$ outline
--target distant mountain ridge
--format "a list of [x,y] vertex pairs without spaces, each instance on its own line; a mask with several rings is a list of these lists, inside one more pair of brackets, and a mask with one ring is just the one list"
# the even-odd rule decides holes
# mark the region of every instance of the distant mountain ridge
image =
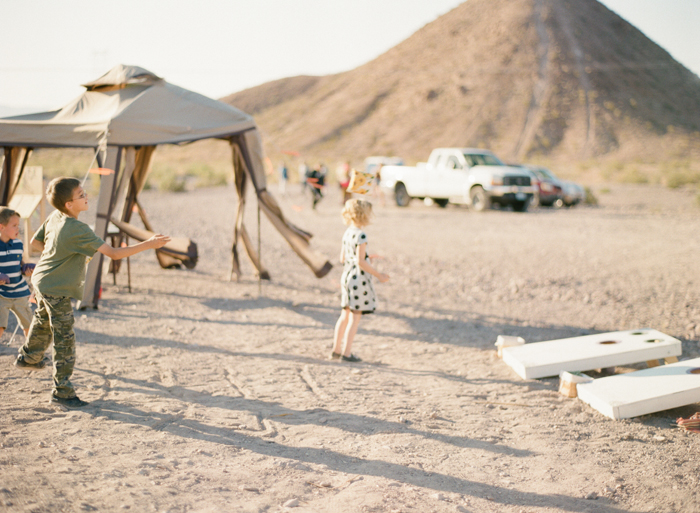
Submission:
[[624,157],[652,151],[654,145],[667,145],[670,135],[683,134],[689,147],[695,148],[700,137],[700,79],[626,21],[595,0],[468,0],[372,61],[347,72],[321,77],[292,77],[271,82],[227,96],[221,100],[253,114],[265,137],[266,150],[272,157],[287,149],[324,158],[362,158],[371,154],[397,154],[409,160],[424,159],[434,146],[470,146],[491,148],[505,159],[520,160],[538,157],[583,159],[614,154]]

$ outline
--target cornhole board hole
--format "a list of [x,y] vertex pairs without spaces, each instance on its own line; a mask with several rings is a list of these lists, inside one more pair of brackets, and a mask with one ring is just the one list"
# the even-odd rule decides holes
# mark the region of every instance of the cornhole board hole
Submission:
[[581,400],[608,417],[615,419],[630,418],[700,402],[700,358],[598,379],[588,383],[582,383],[577,386],[578,396]]
[[572,372],[626,365],[647,361],[676,357],[682,354],[681,341],[652,329],[645,328],[637,330],[612,332],[533,343],[503,348],[502,353],[504,362],[510,366],[520,376],[525,379],[535,379],[558,375],[563,371]]

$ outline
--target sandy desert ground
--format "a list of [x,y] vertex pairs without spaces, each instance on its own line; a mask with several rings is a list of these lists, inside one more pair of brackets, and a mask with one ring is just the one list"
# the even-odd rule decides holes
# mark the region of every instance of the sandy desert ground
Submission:
[[[480,215],[455,206],[442,209],[415,202],[405,209],[377,205],[375,222],[367,228],[370,250],[385,257],[377,265],[393,279],[377,287],[381,305],[377,313],[363,320],[353,350],[365,361],[356,365],[327,360],[339,308],[339,265],[324,279],[316,279],[265,219],[262,224],[262,253],[273,279],[259,287],[248,261],[243,258],[244,278],[236,284],[227,280],[236,193],[229,187],[178,194],[147,191],[141,199],[155,226],[168,234],[189,236],[198,243],[201,258],[196,270],[161,270],[152,254],[141,254],[131,259],[133,292],[127,293],[125,272],[114,287],[107,276],[99,310],[76,312],[78,355],[74,381],[88,408],[66,411],[49,407],[50,371],[26,373],[11,366],[22,336],[10,344],[7,332],[0,343],[0,511],[25,512],[131,511],[136,512],[607,512],[700,512],[698,456],[700,435],[682,432],[671,423],[700,410],[698,404],[624,421],[610,420],[580,401],[557,394],[557,379],[522,380],[498,358],[493,345],[498,335],[519,335],[529,342],[649,326],[683,340],[683,358],[700,357],[700,214],[693,193],[648,186],[609,186],[610,193],[598,193],[601,206],[519,213],[495,210]],[[333,190],[314,213],[294,185],[280,203],[291,220],[314,233],[314,247],[336,260],[343,230],[337,193]],[[255,234],[255,206],[251,200],[246,225]]]

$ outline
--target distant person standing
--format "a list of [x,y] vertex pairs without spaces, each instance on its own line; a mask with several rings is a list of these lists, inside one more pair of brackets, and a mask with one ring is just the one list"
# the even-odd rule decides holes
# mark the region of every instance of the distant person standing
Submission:
[[283,161],[280,165],[278,170],[279,172],[279,191],[281,196],[286,196],[286,192],[288,179],[288,169],[286,163]]
[[351,195],[347,190],[350,180],[350,162],[346,162],[340,165],[336,170],[336,176],[341,193],[341,197],[340,201],[341,205],[344,205],[346,201],[350,199]]
[[303,194],[306,190],[308,177],[310,170],[305,161],[301,161],[298,167],[298,174],[301,185],[301,193]]
[[322,172],[322,165],[316,165],[307,175],[307,183],[311,189],[312,201],[312,209],[315,210],[317,205],[323,197],[323,189],[325,182],[325,176]]
[[374,184],[375,190],[374,192],[382,206],[385,206],[385,199],[383,191],[381,188],[381,171],[384,165],[380,163],[377,167],[375,173],[374,180]]

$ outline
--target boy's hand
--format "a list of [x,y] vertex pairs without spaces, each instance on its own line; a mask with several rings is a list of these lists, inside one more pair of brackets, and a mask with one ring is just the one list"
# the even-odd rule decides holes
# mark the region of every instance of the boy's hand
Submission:
[[32,263],[22,264],[21,270],[22,274],[23,274],[28,277],[31,277],[36,266],[37,265]]
[[145,242],[148,244],[154,249],[162,248],[165,245],[171,240],[169,236],[166,236],[161,234],[157,234],[152,237]]
[[10,282],[10,277],[3,273],[0,273],[0,284],[9,284]]
[[390,278],[388,274],[384,273],[380,273],[378,277],[379,282],[382,283],[388,282]]

